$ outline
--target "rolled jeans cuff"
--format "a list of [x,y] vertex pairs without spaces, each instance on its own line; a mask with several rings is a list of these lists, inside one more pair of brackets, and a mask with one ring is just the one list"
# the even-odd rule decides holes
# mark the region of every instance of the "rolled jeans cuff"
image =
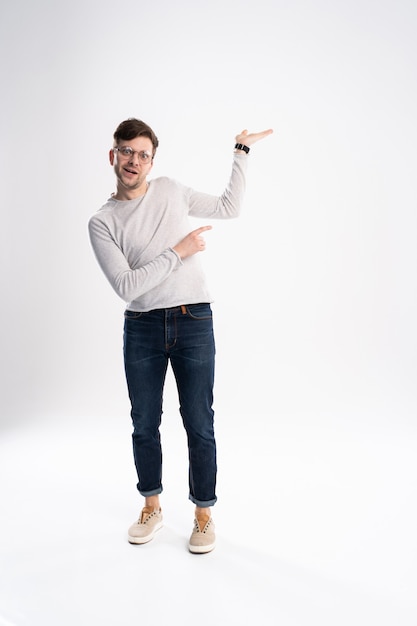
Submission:
[[217,501],[217,497],[213,498],[212,500],[206,501],[196,500],[190,493],[189,497],[189,501],[190,499],[194,504],[200,508],[207,508],[213,506]]

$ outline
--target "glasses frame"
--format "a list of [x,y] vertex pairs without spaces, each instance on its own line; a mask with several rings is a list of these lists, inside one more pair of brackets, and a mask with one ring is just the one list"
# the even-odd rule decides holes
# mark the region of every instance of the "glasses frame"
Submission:
[[[128,159],[132,158],[136,154],[137,154],[140,162],[144,164],[151,163],[154,155],[144,150],[137,151],[129,146],[124,146],[120,147],[114,147],[112,152],[118,152],[122,159]],[[130,151],[129,154],[123,154],[122,150],[126,150]]]

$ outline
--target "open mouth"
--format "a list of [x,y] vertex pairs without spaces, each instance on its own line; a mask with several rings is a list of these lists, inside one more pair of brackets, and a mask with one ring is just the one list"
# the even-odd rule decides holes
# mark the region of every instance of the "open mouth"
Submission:
[[123,168],[125,169],[123,170],[129,174],[131,174],[135,175],[138,173],[135,170],[127,168]]

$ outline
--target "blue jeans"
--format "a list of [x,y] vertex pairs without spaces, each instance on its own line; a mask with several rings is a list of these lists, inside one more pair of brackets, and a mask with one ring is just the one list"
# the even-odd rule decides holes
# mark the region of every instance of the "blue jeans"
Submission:
[[214,432],[213,392],[215,349],[211,308],[209,304],[202,303],[144,312],[125,311],[124,338],[124,357],[126,377],[131,405],[131,414],[133,425],[133,450],[138,479],[137,489],[144,497],[162,493],[162,454],[159,428],[161,423],[164,384],[169,361],[175,377],[180,403],[180,413],[187,436],[189,459],[189,499],[199,507],[211,507],[216,501],[216,446]]

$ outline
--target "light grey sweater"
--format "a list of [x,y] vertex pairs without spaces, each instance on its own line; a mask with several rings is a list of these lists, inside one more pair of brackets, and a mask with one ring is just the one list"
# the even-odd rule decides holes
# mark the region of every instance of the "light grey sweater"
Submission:
[[167,177],[162,177],[151,180],[146,194],[142,197],[127,201],[120,201],[110,198],[103,207],[91,217],[88,224],[91,243],[100,267],[116,292],[126,303],[129,310],[144,312],[154,309],[212,301],[201,265],[199,252],[182,261],[172,248],[191,231],[203,224],[190,225],[189,216],[211,219],[225,219],[237,217],[241,209],[245,187],[245,174],[248,156],[242,153],[235,153],[229,183],[220,197],[198,192]]

